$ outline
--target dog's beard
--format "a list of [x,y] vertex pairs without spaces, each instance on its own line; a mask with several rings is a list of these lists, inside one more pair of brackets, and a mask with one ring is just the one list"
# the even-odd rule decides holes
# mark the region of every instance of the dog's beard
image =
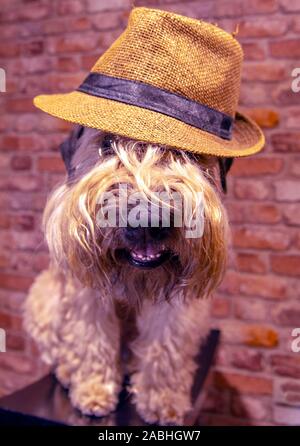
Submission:
[[[160,300],[170,299],[175,295],[185,297],[190,294],[194,296],[206,296],[218,285],[224,271],[226,256],[227,218],[213,182],[213,167],[197,162],[182,151],[115,137],[109,150],[99,150],[103,145],[103,134],[93,131],[83,138],[73,160],[73,175],[53,193],[46,207],[44,215],[44,227],[51,256],[58,266],[72,273],[85,285],[99,288],[104,295],[124,299],[137,307],[142,299]],[[139,192],[148,203],[157,203],[157,193],[164,192],[168,197],[177,192],[183,198],[195,216],[199,203],[199,192],[203,198],[204,231],[199,237],[187,238],[185,227],[174,227],[169,230],[168,236],[160,240],[133,240],[123,235],[128,228],[112,227],[100,228],[97,216],[102,195],[107,192],[113,193],[118,191],[120,184],[125,185],[130,193]],[[168,202],[172,212],[176,209]]]

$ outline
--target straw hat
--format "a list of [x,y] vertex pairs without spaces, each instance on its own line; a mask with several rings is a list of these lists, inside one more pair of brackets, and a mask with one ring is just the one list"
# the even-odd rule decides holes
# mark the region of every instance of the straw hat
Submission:
[[76,91],[64,94],[41,95],[34,98],[34,104],[42,110],[52,115],[71,122],[125,136],[134,139],[171,146],[189,151],[225,157],[237,157],[253,154],[261,150],[264,144],[264,136],[259,127],[249,118],[236,111],[239,97],[242,58],[243,53],[240,45],[234,37],[218,27],[206,22],[159,10],[140,7],[132,9],[126,30],[98,60],[85,80]]

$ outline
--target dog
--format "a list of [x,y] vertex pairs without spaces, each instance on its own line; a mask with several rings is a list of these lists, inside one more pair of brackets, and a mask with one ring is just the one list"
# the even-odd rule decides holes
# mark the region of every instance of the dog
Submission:
[[[43,225],[51,257],[51,267],[39,275],[30,290],[25,307],[25,323],[27,331],[34,338],[42,353],[43,360],[54,368],[58,380],[69,389],[72,404],[86,415],[104,416],[116,408],[124,374],[130,373],[130,391],[138,412],[147,423],[182,424],[185,416],[191,409],[191,389],[196,368],[195,357],[203,340],[207,334],[209,321],[209,303],[206,298],[219,284],[225,269],[228,234],[228,221],[220,196],[220,188],[217,181],[218,160],[214,157],[204,157],[158,145],[145,143],[87,128],[81,128],[81,135],[77,139],[72,136],[74,154],[66,181],[54,190],[45,208]],[[120,184],[126,184],[131,193],[141,192],[149,204],[154,201],[154,192],[179,193],[195,212],[198,191],[203,193],[204,221],[203,236],[195,238],[186,238],[184,228],[159,225],[155,227],[148,226],[98,227],[96,215],[100,196],[106,192],[117,191]],[[125,348],[130,349],[131,355],[125,364],[120,355]],[[136,322],[127,326],[129,313]],[[125,325],[127,345],[123,346]]]
[[237,110],[239,97],[243,51],[235,36],[210,23],[155,9],[132,8],[126,29],[105,53],[101,55],[81,85],[71,93],[40,95],[34,98],[34,104],[43,111],[77,125],[70,137],[60,148],[68,173],[65,182],[54,190],[45,208],[43,225],[51,260],[49,268],[38,276],[29,293],[25,306],[25,323],[27,331],[37,342],[44,360],[52,366],[60,382],[67,388],[73,405],[86,415],[104,416],[115,410],[125,374],[130,377],[129,390],[138,412],[147,423],[182,424],[192,407],[191,390],[196,369],[195,357],[209,328],[209,299],[224,275],[228,238],[228,219],[222,203],[222,190],[226,191],[225,177],[234,157],[248,156],[260,151],[264,145],[264,135],[255,122]]

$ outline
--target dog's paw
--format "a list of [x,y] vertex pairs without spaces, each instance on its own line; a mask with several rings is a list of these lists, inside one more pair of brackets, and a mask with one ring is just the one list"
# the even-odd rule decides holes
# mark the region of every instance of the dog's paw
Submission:
[[134,400],[137,411],[144,421],[151,424],[168,425],[183,425],[185,415],[191,410],[190,399],[188,395],[181,395],[170,389],[161,390],[159,391],[155,389],[146,389],[143,391],[135,392],[133,400]]
[[99,379],[88,379],[83,383],[77,383],[74,387],[74,383],[71,388],[70,395],[71,401],[73,406],[80,410],[81,414],[88,415],[99,416],[99,417],[108,415],[110,412],[114,411],[118,403],[119,388],[114,382],[106,383],[99,382]]

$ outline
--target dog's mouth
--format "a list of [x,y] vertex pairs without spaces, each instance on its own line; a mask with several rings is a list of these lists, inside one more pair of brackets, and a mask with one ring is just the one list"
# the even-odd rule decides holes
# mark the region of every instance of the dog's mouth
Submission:
[[147,249],[146,251],[142,250],[131,250],[125,249],[119,250],[118,256],[124,259],[131,265],[138,268],[147,269],[151,269],[156,268],[160,266],[167,261],[172,257],[172,252],[166,248],[156,251],[152,249]]

